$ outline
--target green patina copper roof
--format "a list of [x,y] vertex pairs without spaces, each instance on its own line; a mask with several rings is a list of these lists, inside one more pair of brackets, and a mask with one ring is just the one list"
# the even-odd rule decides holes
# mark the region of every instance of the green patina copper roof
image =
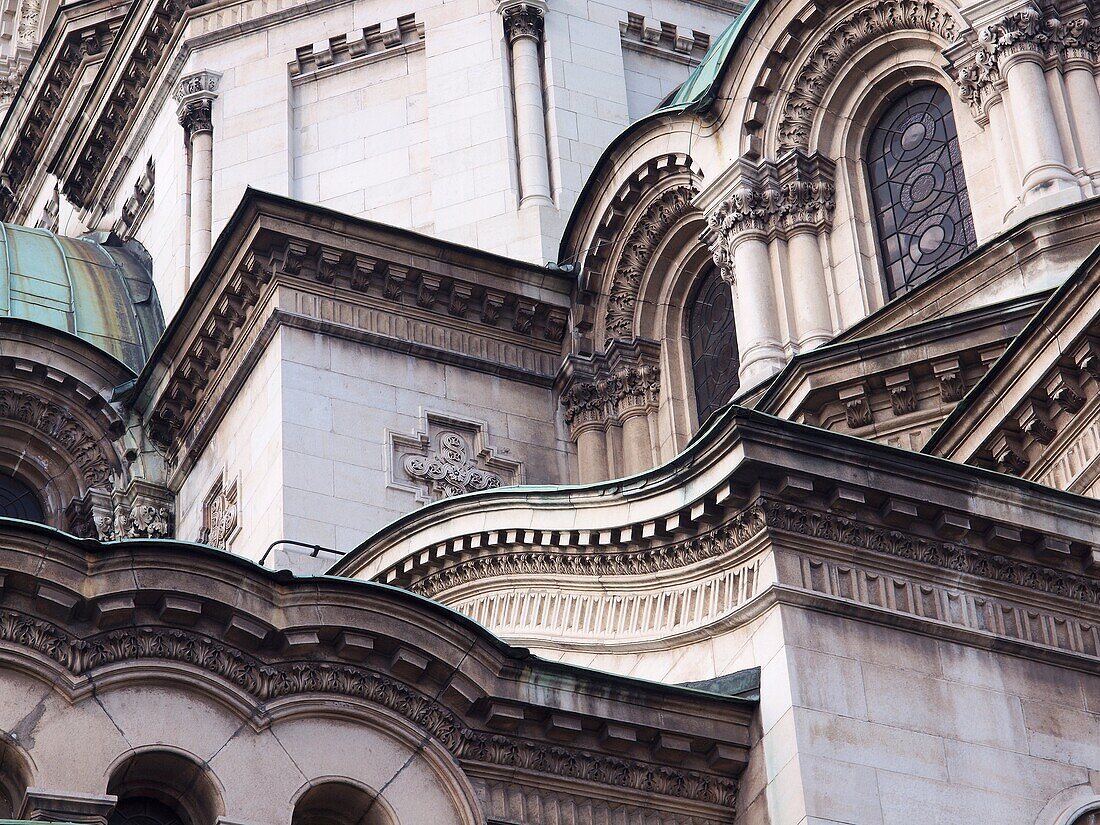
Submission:
[[731,23],[713,42],[700,63],[672,97],[655,111],[659,112],[683,110],[706,107],[715,97],[720,80],[729,59],[760,0],[750,0],[744,8]]
[[164,328],[163,318],[148,269],[136,254],[118,245],[99,243],[93,240],[61,237],[47,231],[0,223],[0,316],[22,319],[76,335],[116,358],[135,372],[139,372]]

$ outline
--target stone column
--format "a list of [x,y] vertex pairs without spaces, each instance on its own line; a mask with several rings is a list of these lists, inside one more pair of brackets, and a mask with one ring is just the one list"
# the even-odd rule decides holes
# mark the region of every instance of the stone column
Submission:
[[586,423],[574,429],[574,438],[577,445],[578,465],[578,481],[582,484],[605,480],[611,476],[608,461],[606,421],[600,420]]
[[797,148],[784,156],[777,165],[782,207],[779,213],[778,222],[787,239],[790,270],[791,303],[793,307],[795,333],[801,352],[812,349],[832,339],[833,327],[830,303],[822,257],[821,238],[831,227],[832,214],[835,207],[834,163],[819,153],[807,154]]
[[1063,68],[1064,80],[1069,101],[1069,110],[1078,141],[1082,165],[1092,180],[1093,193],[1100,192],[1100,93],[1094,73],[1098,57],[1096,49],[1100,47],[1100,29],[1086,18],[1077,18],[1066,23],[1063,37],[1064,59]]
[[1008,116],[1002,95],[999,94],[988,102],[986,108],[994,154],[994,162],[999,186],[1003,194],[1002,203],[1006,211],[1017,204],[1020,194],[1020,175],[1016,165],[1011,133],[1008,122]]
[[625,475],[635,475],[651,468],[658,463],[651,434],[651,418],[656,414],[659,398],[660,374],[647,342],[636,341],[628,344],[616,341],[609,356],[614,366],[610,383],[612,392],[613,406],[622,429],[623,465]]
[[786,357],[780,342],[778,307],[767,243],[768,235],[762,229],[748,229],[738,233],[732,240],[733,271],[723,269],[723,275],[733,288],[736,329],[740,362],[739,375],[742,388],[749,388],[779,371]]
[[552,205],[546,132],[546,117],[543,88],[540,49],[543,32],[545,6],[540,2],[525,0],[521,2],[501,3],[499,10],[503,17],[506,36],[510,46],[521,195],[521,205]]
[[1050,194],[1069,189],[1079,189],[1076,179],[1067,167],[1045,75],[1045,67],[1051,32],[1057,21],[1049,21],[1033,6],[1004,17],[999,23],[986,27],[980,36],[983,46],[996,62],[997,67],[1007,86],[1011,115],[1016,126],[1017,148],[1020,161],[1024,203],[1030,203]]
[[213,139],[212,108],[221,75],[208,71],[203,71],[182,77],[175,94],[178,105],[177,115],[184,130],[189,159],[189,262],[188,266],[189,280],[193,280],[198,274],[206,260],[212,246],[212,209]]
[[566,363],[560,398],[566,423],[570,428],[570,435],[577,447],[578,479],[581,484],[605,480],[611,475],[608,459],[607,434],[609,403],[607,381],[596,379],[591,363],[573,356]]

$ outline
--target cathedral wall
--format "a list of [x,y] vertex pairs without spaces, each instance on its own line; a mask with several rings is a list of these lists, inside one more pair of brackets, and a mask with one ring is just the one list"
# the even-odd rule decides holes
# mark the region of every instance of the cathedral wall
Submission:
[[936,638],[793,607],[783,607],[783,630],[793,693],[797,760],[806,788],[807,814],[826,820],[860,823],[984,821],[1018,825],[1051,822],[1038,816],[1051,798],[1073,786],[1086,785],[1100,765],[1100,677],[1089,673]]
[[[282,383],[281,340],[276,335],[265,349],[220,422],[212,438],[183,479],[177,495],[177,525],[176,537],[213,544],[258,558],[271,542],[283,536],[284,491],[282,486],[284,455],[283,409],[285,390]],[[219,513],[225,514],[221,524],[214,523]]]
[[[554,403],[550,389],[332,336],[284,327],[279,336],[282,418],[283,536],[348,551],[387,523],[444,494],[425,477],[412,477],[404,470],[403,457],[412,453],[430,460],[440,456],[439,437],[443,431],[456,431],[463,439],[469,463],[496,474],[503,483],[555,484],[569,481],[569,450],[565,435],[552,423]],[[267,544],[256,539],[241,544],[260,552]]]

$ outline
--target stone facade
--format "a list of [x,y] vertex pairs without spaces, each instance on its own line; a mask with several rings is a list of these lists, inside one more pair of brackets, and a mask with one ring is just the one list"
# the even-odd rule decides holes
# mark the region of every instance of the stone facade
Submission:
[[55,7],[24,0],[0,11],[0,99],[11,102],[0,137],[0,495],[0,817],[100,825],[282,823],[294,825],[820,825],[997,821],[1001,825],[1093,825],[1100,817],[1100,31],[1096,3],[878,0],[829,6],[796,0],[511,1],[87,2]]

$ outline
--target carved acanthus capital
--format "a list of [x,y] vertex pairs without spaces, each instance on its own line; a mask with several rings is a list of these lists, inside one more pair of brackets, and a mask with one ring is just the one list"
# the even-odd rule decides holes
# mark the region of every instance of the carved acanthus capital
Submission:
[[979,46],[994,60],[1002,76],[1009,62],[1017,57],[1041,60],[1059,51],[1064,27],[1062,21],[1054,15],[1045,14],[1036,6],[1030,4],[983,28],[979,35]]
[[1084,64],[1089,68],[1094,67],[1100,57],[1100,27],[1089,17],[1082,16],[1065,21],[1063,26],[1059,30],[1059,43],[1063,59],[1068,63],[1075,62]]
[[976,119],[982,119],[986,114],[989,106],[1000,99],[1000,86],[1002,78],[997,62],[991,53],[983,49],[970,47],[969,44],[962,44],[965,48],[954,55],[945,53],[949,60],[946,69],[960,90],[960,96],[969,106]]
[[216,96],[221,74],[205,70],[184,76],[180,80],[173,94],[174,99],[178,102],[177,116],[189,139],[195,133],[212,130],[212,106]]
[[660,389],[659,344],[641,338],[629,342],[614,341],[606,353],[587,359],[573,359],[567,366],[568,373],[562,382],[560,397],[566,424],[570,426],[574,437],[582,430],[591,426],[605,426],[620,422],[625,417],[654,410],[659,402]]
[[809,228],[817,232],[827,231],[831,226],[832,217],[835,207],[834,162],[817,151],[811,154],[797,149],[787,153],[778,162],[778,179],[780,190],[777,228],[782,231]]
[[541,4],[527,2],[503,4],[498,8],[504,20],[505,33],[511,45],[519,39],[526,37],[541,43],[543,33],[545,10]]
[[755,163],[744,158],[738,160],[734,166],[733,181],[729,193],[707,217],[708,230],[705,235],[715,263],[725,280],[732,283],[734,271],[734,250],[738,242],[754,234],[786,238],[795,230],[827,231],[830,227],[835,205],[834,162],[818,152],[808,153],[800,149],[787,151],[778,162],[764,160]]

